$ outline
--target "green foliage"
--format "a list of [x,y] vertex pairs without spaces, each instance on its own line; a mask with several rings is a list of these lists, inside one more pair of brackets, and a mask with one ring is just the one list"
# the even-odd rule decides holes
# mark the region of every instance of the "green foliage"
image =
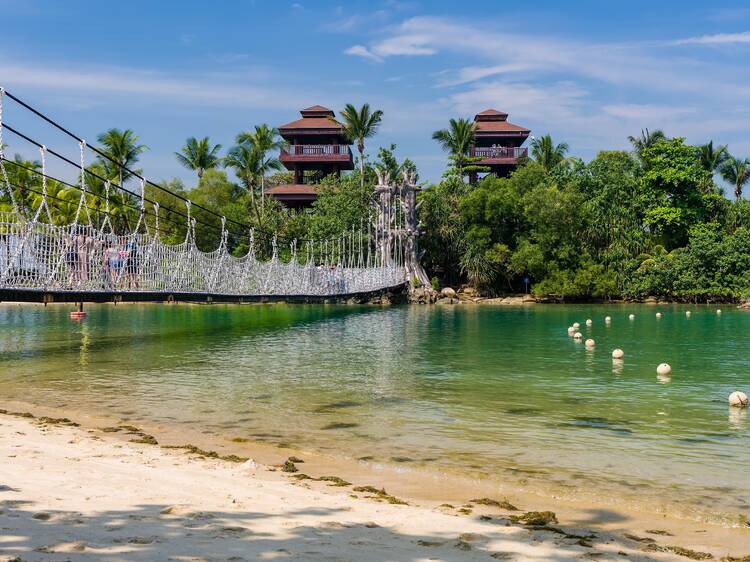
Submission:
[[369,223],[372,192],[372,183],[367,182],[363,188],[358,177],[354,175],[347,175],[338,180],[333,176],[326,178],[325,182],[318,192],[318,197],[314,204],[310,215],[307,234],[309,238],[318,239],[326,239],[338,236],[344,232],[359,231],[366,228]]
[[567,143],[563,143],[555,144],[549,134],[531,140],[531,154],[534,159],[548,174],[565,161],[569,147]]
[[188,169],[196,171],[199,179],[200,179],[206,170],[213,169],[219,166],[221,158],[217,155],[222,145],[218,144],[211,146],[209,138],[205,137],[199,140],[193,137],[187,139],[186,143],[179,153],[175,153],[178,162]]
[[683,139],[668,139],[661,131],[647,132],[632,140],[637,152],[605,151],[588,163],[565,156],[567,148],[544,137],[535,142],[534,160],[524,163],[508,178],[485,177],[476,187],[465,184],[455,169],[449,168],[443,180],[423,191],[420,218],[427,232],[420,245],[427,251],[423,262],[429,272],[452,284],[468,282],[487,294],[521,291],[525,286],[524,278],[529,277],[535,295],[559,300],[663,297],[684,300],[737,299],[750,294],[750,201],[728,202],[714,183],[712,170],[721,169],[722,148],[688,146]]

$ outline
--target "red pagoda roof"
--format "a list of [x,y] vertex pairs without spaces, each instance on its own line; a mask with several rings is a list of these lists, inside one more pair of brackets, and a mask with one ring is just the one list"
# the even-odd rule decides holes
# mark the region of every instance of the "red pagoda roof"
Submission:
[[476,132],[481,135],[501,134],[528,135],[531,131],[526,128],[507,121],[508,114],[494,109],[487,109],[475,115]]
[[315,105],[304,109],[299,112],[304,116],[328,115],[333,116],[334,112],[330,109],[320,105]]
[[333,111],[320,105],[315,105],[300,111],[302,118],[278,127],[280,131],[283,135],[284,130],[295,129],[318,129],[316,130],[326,129],[330,131],[339,131],[343,128],[342,124],[334,119],[335,115]]
[[506,121],[508,114],[494,109],[487,109],[475,115],[475,121],[501,120]]

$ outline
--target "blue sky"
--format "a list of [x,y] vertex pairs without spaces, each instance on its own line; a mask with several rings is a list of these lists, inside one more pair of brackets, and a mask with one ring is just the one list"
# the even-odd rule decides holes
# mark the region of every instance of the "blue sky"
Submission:
[[[572,154],[589,159],[600,149],[627,148],[626,136],[649,126],[698,144],[713,139],[740,156],[750,156],[750,5],[745,2],[642,1],[614,2],[589,1],[565,2],[540,0],[525,3],[385,0],[336,2],[288,1],[122,2],[0,0],[3,29],[0,45],[0,85],[53,116],[89,140],[108,127],[132,128],[150,148],[140,162],[150,180],[180,177],[193,184],[193,174],[179,166],[173,155],[189,136],[206,136],[229,147],[236,133],[264,121],[275,126],[296,119],[300,108],[318,103],[338,111],[346,102],[370,104],[386,112],[380,133],[369,142],[368,153],[375,157],[377,146],[397,143],[399,156],[413,158],[425,180],[438,180],[446,158],[429,136],[451,117],[470,116],[490,106],[508,112],[512,121],[570,144]],[[36,128],[9,102],[4,116],[7,122],[35,133],[52,147],[63,148],[62,139]],[[75,154],[75,147],[65,146],[66,153]],[[13,153],[15,139],[7,137]]]

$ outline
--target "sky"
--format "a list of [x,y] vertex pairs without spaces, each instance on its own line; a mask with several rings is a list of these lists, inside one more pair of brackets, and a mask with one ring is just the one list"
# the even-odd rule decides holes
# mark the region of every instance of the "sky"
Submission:
[[[228,149],[237,133],[264,122],[276,126],[297,119],[299,109],[319,103],[337,112],[347,103],[369,103],[385,112],[380,132],[367,143],[367,153],[375,158],[379,146],[397,145],[397,157],[415,160],[423,180],[437,181],[447,159],[430,135],[454,117],[469,117],[489,107],[507,112],[511,121],[569,144],[571,154],[589,161],[599,150],[628,148],[627,135],[638,135],[643,128],[663,128],[669,136],[685,136],[690,143],[728,143],[731,153],[750,158],[750,2],[692,1],[533,1],[529,2],[384,0],[335,2],[303,0],[112,2],[0,0],[0,85],[90,141],[110,127],[131,128],[149,148],[138,163],[150,180],[180,178],[194,185],[194,173],[181,167],[174,156],[187,138],[208,136]],[[4,121],[73,156],[78,148],[36,123],[6,98]],[[7,133],[8,152],[25,150]]]

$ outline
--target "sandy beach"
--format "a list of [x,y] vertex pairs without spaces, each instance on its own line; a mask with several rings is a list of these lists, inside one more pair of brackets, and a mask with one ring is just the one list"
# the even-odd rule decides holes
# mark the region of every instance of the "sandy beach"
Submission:
[[397,497],[352,483],[298,476],[304,473],[304,462],[292,461],[298,472],[282,472],[282,466],[263,465],[253,460],[212,458],[211,452],[151,445],[152,438],[127,425],[116,428],[83,428],[70,420],[10,412],[0,415],[0,560],[40,561],[45,560],[347,560],[366,561],[477,560],[676,560],[720,558],[732,554],[747,533],[735,535],[734,546],[723,547],[721,536],[703,528],[689,544],[667,531],[644,531],[635,520],[619,525],[619,530],[567,520],[562,516],[529,516],[534,527],[512,519],[527,513],[500,502],[472,502],[449,506]]

